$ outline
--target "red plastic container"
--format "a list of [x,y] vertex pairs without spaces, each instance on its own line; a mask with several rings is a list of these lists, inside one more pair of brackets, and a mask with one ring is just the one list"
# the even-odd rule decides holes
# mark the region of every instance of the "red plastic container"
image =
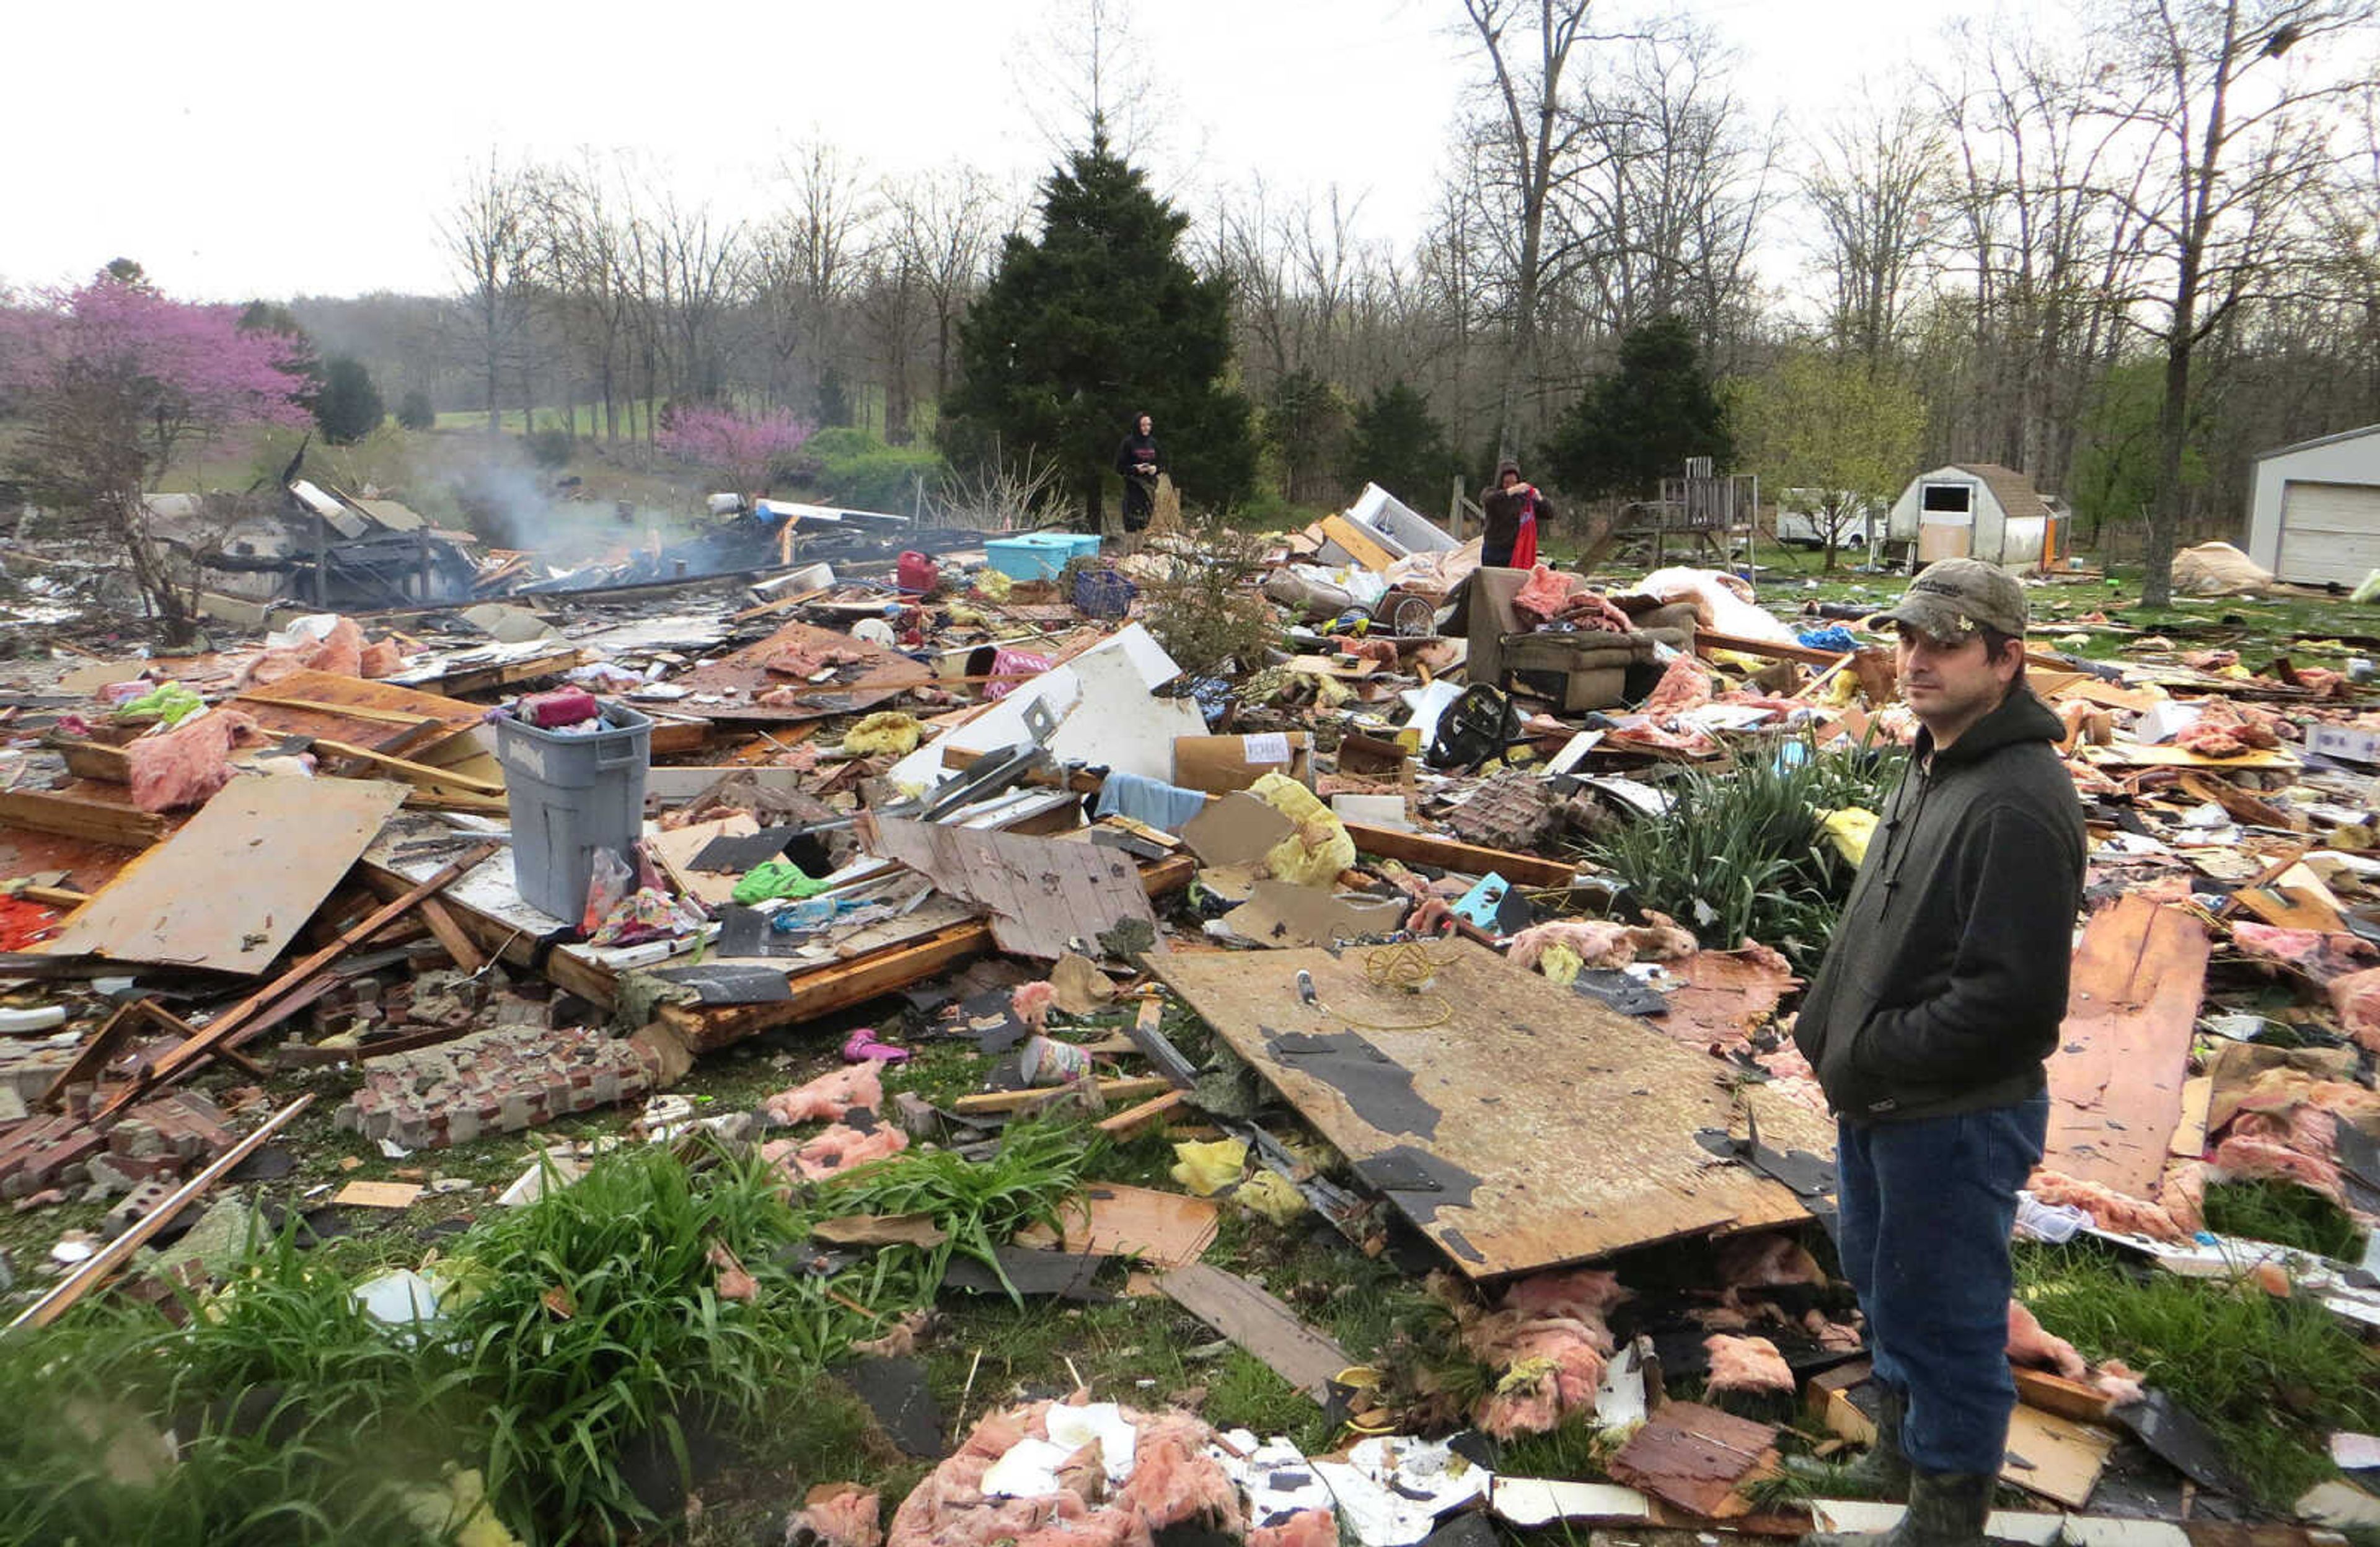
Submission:
[[901,553],[896,563],[896,585],[902,591],[921,594],[930,592],[940,586],[939,566],[926,554],[913,551]]
[[600,712],[600,705],[592,694],[580,687],[568,687],[543,693],[524,696],[516,708],[516,717],[542,729],[552,729],[579,724],[593,719]]

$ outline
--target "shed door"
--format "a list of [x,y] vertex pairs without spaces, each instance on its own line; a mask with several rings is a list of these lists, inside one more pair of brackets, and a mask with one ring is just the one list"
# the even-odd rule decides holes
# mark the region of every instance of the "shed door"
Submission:
[[2276,577],[2285,581],[2315,584],[2335,581],[2352,587],[2380,565],[2380,486],[2290,481],[2284,487]]

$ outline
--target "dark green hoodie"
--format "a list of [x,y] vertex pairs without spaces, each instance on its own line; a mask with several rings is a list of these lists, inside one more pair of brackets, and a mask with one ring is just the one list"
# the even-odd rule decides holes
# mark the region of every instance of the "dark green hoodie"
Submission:
[[1901,1120],[2013,1104],[2044,1087],[2044,1060],[2053,1051],[2067,1005],[2072,931],[2081,898],[2085,845],[2082,806],[2053,745],[2064,733],[2057,714],[2022,688],[1938,754],[1922,730],[1912,758],[1885,807],[1829,949],[1808,992],[1794,1034],[1838,1115],[1852,1121]]

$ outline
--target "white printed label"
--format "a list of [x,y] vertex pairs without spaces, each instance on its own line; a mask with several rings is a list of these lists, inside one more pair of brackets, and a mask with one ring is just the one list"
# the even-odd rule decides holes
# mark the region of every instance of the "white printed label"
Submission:
[[1266,733],[1243,736],[1243,761],[1252,765],[1271,764],[1289,764],[1293,759],[1287,733]]

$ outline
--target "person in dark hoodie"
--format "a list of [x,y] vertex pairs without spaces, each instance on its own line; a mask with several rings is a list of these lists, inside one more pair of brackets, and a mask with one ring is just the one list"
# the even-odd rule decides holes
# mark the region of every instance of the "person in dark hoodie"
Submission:
[[1135,534],[1147,529],[1152,518],[1158,477],[1167,469],[1164,456],[1153,435],[1152,417],[1146,413],[1135,416],[1115,456],[1114,466],[1123,481],[1122,514],[1126,532]]
[[1909,1511],[1890,1533],[1805,1538],[1820,1547],[1969,1547],[1981,1542],[2015,1397],[2005,1350],[2016,1194],[2043,1153],[2048,1109],[2045,1068],[2067,1006],[2072,930],[2081,897],[2085,848],[2081,803],[2054,748],[2064,726],[2024,683],[2025,593],[2013,577],[1982,561],[1957,558],[1929,566],[1883,617],[1898,627],[1900,692],[1922,726],[1908,765],[1882,810],[1841,919],[1794,1031],[1839,1121],[1840,1253],[1866,1318],[1876,1375],[1886,1395],[1877,1443],[1854,1469],[1873,1491],[1908,1498]]
[[1489,567],[1533,567],[1536,563],[1540,519],[1550,520],[1554,510],[1537,488],[1523,481],[1517,463],[1508,459],[1500,464],[1496,481],[1484,491],[1480,501],[1485,519],[1481,565]]

